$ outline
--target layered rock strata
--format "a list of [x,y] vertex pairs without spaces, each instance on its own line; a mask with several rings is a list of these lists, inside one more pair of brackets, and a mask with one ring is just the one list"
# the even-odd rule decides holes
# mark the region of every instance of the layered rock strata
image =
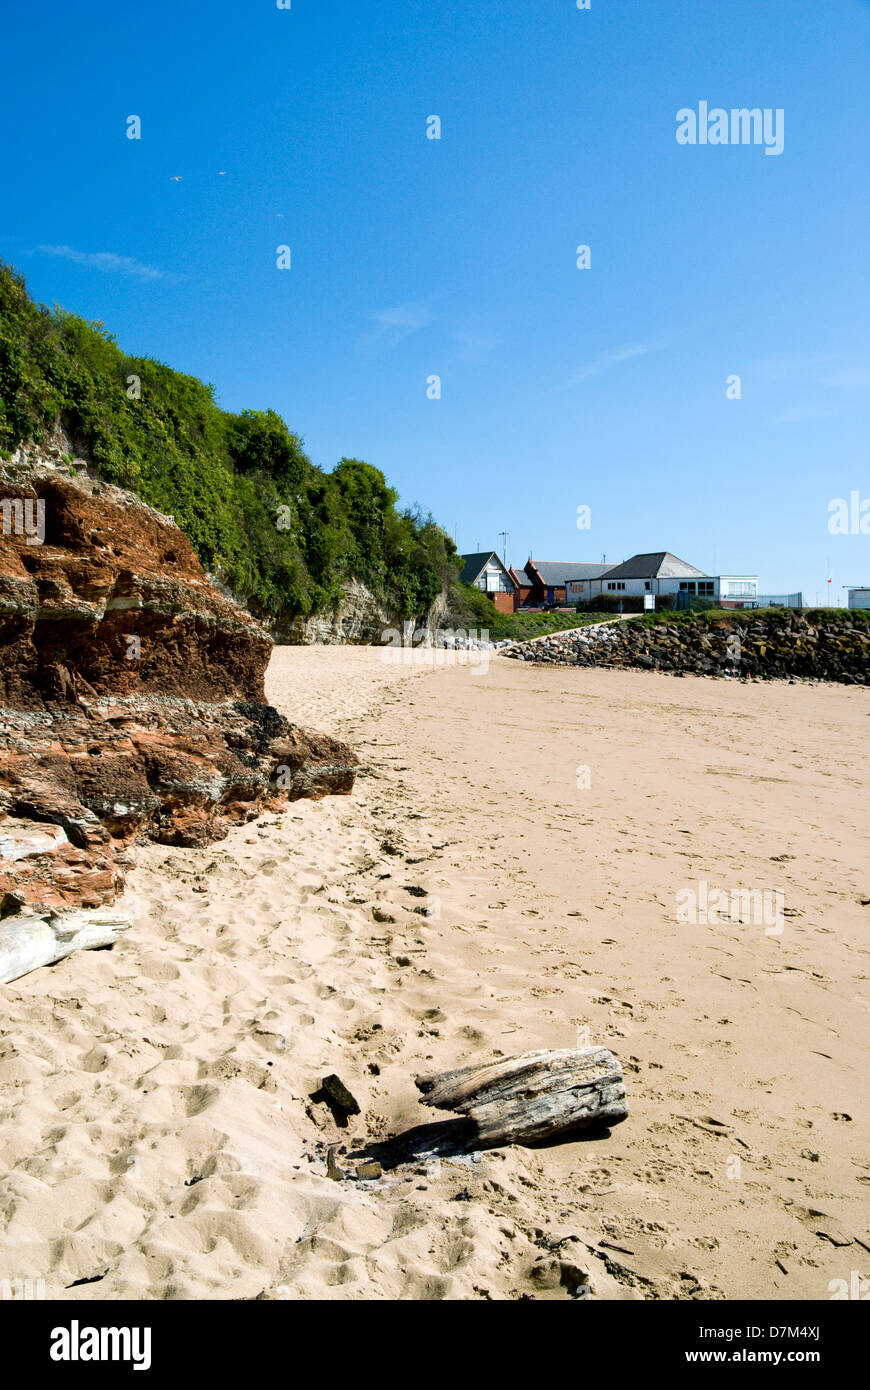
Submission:
[[357,760],[346,745],[292,725],[265,703],[263,679],[273,643],[253,617],[209,583],[191,546],[171,518],[152,510],[132,495],[46,458],[0,465],[0,915],[32,908],[95,907],[109,902],[122,886],[128,846],[139,837],[177,845],[200,845],[226,834],[229,825],[253,818],[266,804],[351,791]]

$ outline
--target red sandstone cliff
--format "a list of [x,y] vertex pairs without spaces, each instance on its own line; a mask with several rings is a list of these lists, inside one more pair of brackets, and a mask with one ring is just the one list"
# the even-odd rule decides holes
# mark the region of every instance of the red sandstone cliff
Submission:
[[255,619],[209,584],[189,543],[175,524],[121,489],[62,472],[48,462],[26,463],[0,463],[0,916],[26,903],[49,907],[97,906],[110,901],[121,887],[126,845],[140,836],[171,844],[201,844],[224,835],[228,824],[253,818],[266,802],[351,791],[357,759],[344,744],[293,726],[264,702],[263,679],[272,643]]

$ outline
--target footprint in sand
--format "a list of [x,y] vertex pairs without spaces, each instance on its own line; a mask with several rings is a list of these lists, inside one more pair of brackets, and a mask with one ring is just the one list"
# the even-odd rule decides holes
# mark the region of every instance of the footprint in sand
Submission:
[[217,1100],[219,1093],[217,1087],[202,1085],[182,1088],[186,1106],[185,1113],[189,1119],[200,1114]]
[[155,981],[174,981],[180,977],[180,970],[170,962],[156,958],[145,958],[140,965],[140,974]]
[[94,1073],[101,1071],[108,1065],[109,1059],[109,1054],[105,1048],[98,1046],[93,1048],[82,1057],[80,1064],[83,1071]]

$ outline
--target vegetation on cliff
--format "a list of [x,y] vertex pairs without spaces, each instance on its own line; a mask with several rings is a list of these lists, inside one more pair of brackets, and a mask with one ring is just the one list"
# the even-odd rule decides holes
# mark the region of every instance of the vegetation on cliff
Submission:
[[56,306],[52,311],[30,299],[22,275],[0,262],[0,456],[9,456],[21,443],[43,441],[58,421],[105,480],[129,489],[160,511],[171,514],[190,540],[204,565],[264,617],[317,612],[337,600],[343,581],[353,575],[402,618],[422,614],[443,587],[454,596],[457,609],[463,612],[454,542],[429,517],[396,507],[397,495],[375,466],[346,457],[329,474],[311,463],[300,439],[273,410],[227,413],[216,404],[214,387],[152,359],[127,355],[101,323],[91,323]]

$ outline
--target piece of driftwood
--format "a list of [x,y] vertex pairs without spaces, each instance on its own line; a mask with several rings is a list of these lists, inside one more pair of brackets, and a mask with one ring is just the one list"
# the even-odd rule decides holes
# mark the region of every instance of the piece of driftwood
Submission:
[[486,1148],[551,1140],[592,1125],[609,1126],[624,1120],[628,1113],[621,1064],[606,1048],[597,1047],[577,1050],[538,1051],[499,1060],[482,1067],[468,1067],[430,1077],[418,1077],[415,1084],[423,1093],[420,1103],[464,1115],[475,1125],[477,1147]]
[[111,946],[131,924],[123,918],[98,915],[83,910],[61,915],[19,917],[0,925],[0,984],[8,983],[42,966],[54,963],[77,951]]
[[336,1074],[330,1074],[322,1079],[322,1089],[339,1109],[343,1113],[348,1116],[353,1116],[362,1113],[359,1104],[346,1086]]

